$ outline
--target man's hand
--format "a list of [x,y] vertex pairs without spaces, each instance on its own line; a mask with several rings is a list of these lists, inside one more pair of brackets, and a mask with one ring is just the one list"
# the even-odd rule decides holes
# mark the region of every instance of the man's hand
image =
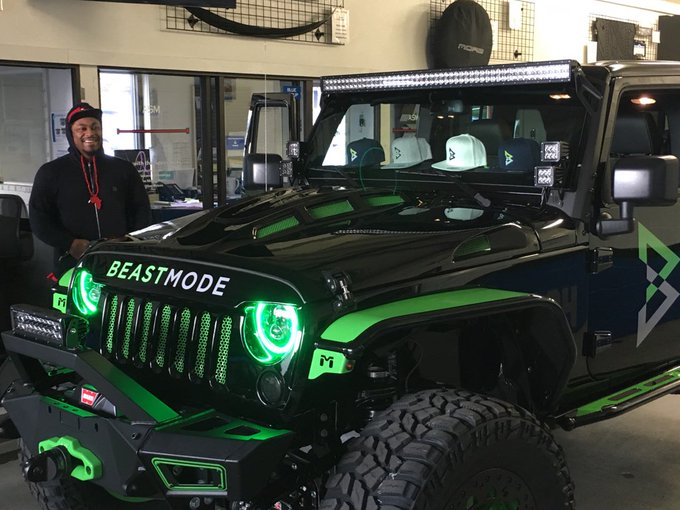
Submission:
[[71,244],[69,249],[69,253],[73,258],[78,259],[80,258],[88,247],[91,242],[85,239],[74,239]]

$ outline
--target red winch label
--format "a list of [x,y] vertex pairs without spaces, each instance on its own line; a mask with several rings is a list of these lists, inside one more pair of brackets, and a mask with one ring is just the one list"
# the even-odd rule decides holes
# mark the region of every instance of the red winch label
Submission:
[[93,406],[97,397],[98,397],[99,393],[85,388],[81,388],[81,395],[80,399],[81,403],[89,406]]

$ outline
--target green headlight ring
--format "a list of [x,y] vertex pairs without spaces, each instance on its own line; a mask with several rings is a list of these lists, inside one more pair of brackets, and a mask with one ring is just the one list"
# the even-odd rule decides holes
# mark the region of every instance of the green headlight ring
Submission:
[[92,315],[97,312],[101,288],[101,284],[93,282],[91,273],[84,269],[80,269],[76,274],[73,282],[72,295],[74,303],[77,309],[82,315],[87,316]]
[[245,347],[251,356],[261,364],[270,365],[278,363],[295,351],[299,345],[302,335],[298,313],[296,306],[288,304],[268,302],[256,302],[245,307],[245,318],[243,330],[243,339]]

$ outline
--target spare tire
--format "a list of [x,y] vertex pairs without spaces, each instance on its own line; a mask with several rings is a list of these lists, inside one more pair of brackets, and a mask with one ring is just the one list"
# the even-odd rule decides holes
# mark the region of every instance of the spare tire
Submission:
[[492,31],[491,24],[488,14],[484,8],[473,0],[456,0],[445,9],[428,38],[428,64],[430,68],[442,68],[486,65],[489,61],[492,45]]

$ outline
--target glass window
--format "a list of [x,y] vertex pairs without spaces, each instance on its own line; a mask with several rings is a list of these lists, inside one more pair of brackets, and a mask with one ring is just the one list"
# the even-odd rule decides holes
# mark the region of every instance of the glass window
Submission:
[[65,133],[65,115],[73,104],[72,70],[63,68],[32,67],[0,65],[0,181],[26,183],[31,184],[40,165],[67,153],[68,145]]

